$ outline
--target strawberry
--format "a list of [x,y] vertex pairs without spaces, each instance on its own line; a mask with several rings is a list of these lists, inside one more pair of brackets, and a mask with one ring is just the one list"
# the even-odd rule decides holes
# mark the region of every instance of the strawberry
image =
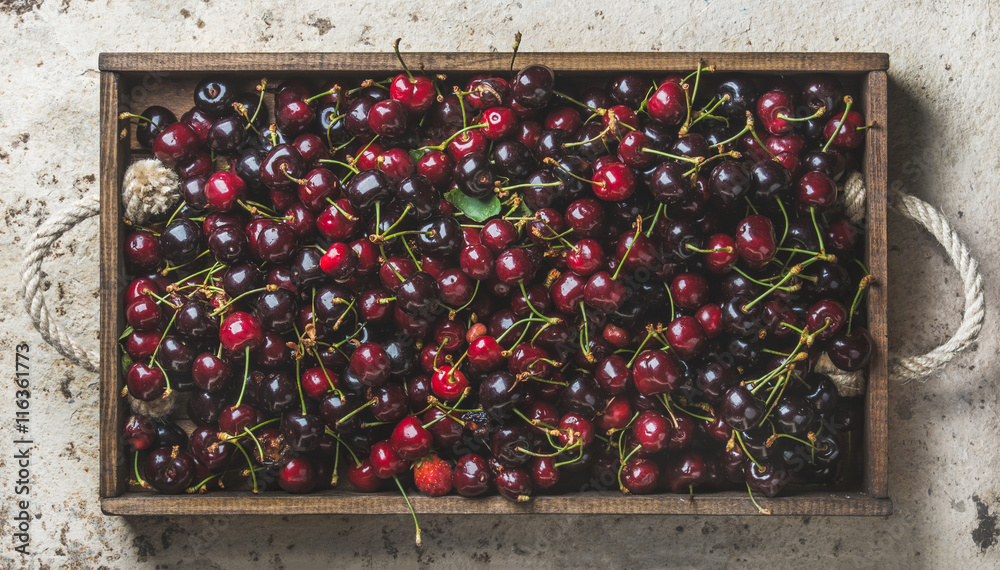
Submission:
[[442,496],[447,494],[451,491],[453,482],[451,465],[446,461],[435,455],[431,454],[424,457],[417,461],[414,470],[414,478],[417,488],[423,493],[429,496]]

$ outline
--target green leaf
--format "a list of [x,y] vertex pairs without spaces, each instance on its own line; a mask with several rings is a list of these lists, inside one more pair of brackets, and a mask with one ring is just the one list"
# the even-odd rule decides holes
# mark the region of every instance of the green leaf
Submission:
[[444,197],[463,213],[467,217],[476,222],[483,222],[492,217],[500,214],[501,210],[501,204],[497,196],[492,195],[487,198],[480,199],[470,197],[457,188],[448,192]]
[[121,335],[118,340],[120,341],[122,340],[133,332],[134,330],[132,326],[127,326],[126,328]]
[[128,370],[134,362],[127,353],[123,353],[121,361],[122,373],[127,375]]

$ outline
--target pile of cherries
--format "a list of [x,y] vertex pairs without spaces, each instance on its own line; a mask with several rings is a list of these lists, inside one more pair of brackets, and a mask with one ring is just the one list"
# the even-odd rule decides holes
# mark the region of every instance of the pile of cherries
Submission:
[[244,93],[228,76],[206,77],[194,91],[194,106],[179,119],[158,105],[135,115],[137,141],[180,175],[184,202],[171,216],[129,228],[123,251],[131,277],[123,298],[128,327],[121,338],[127,395],[144,402],[176,397],[196,426],[190,434],[169,419],[134,413],[125,425],[124,438],[135,452],[134,483],[169,494],[222,488],[308,492],[347,483],[361,493],[415,485],[426,494],[500,495],[521,502],[533,494],[615,489],[634,494],[742,489],[772,497],[791,486],[834,485],[845,476],[862,417],[858,401],[841,397],[830,377],[811,371],[822,354],[846,372],[866,368],[872,348],[861,300],[872,279],[863,265],[863,232],[840,212],[837,183],[855,167],[867,125],[836,76],[736,76],[701,68],[690,74],[618,75],[603,85],[560,80],[544,65],[474,76],[448,89],[446,77],[406,71],[392,78],[356,83],[264,80]]

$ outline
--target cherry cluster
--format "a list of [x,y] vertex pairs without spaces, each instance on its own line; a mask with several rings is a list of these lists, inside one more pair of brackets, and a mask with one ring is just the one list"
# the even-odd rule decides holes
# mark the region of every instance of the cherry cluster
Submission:
[[121,338],[128,395],[143,402],[178,397],[196,427],[190,434],[169,420],[135,412],[124,429],[135,456],[134,483],[169,494],[224,488],[281,489],[298,494],[337,485],[339,474],[362,493],[412,484],[428,495],[490,493],[522,502],[534,493],[608,489],[637,493],[740,489],[773,497],[791,485],[828,485],[842,477],[861,422],[860,406],[813,368],[820,357],[849,372],[866,368],[873,347],[860,302],[872,279],[862,263],[863,233],[838,207],[838,182],[856,165],[866,126],[838,78],[826,75],[783,77],[716,74],[712,68],[655,77],[624,73],[598,85],[561,82],[542,64],[515,73],[478,74],[449,90],[446,77],[406,71],[384,81],[260,83],[246,94],[227,76],[205,78],[194,91],[194,107],[180,118],[161,106],[134,116],[137,141],[180,175],[184,200],[170,217],[130,228],[123,248],[132,279],[122,297],[129,326]]

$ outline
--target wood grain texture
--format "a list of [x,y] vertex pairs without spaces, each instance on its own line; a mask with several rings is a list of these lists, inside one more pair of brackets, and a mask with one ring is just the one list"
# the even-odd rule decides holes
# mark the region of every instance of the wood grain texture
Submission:
[[[863,72],[888,69],[888,55],[883,53],[742,53],[698,52],[684,53],[671,52],[613,53],[604,52],[582,53],[553,53],[523,52],[518,54],[516,64],[520,67],[535,63],[543,63],[562,73],[624,70],[641,71],[692,70],[701,61],[729,71],[793,72],[820,70],[831,72]],[[218,72],[399,71],[399,64],[394,54],[387,53],[104,53],[99,56],[100,70],[126,72]],[[416,52],[405,54],[410,65],[424,64],[429,72],[509,70],[511,54],[506,52],[486,53],[437,53]]]
[[126,488],[126,479],[121,466],[125,464],[124,450],[119,438],[119,428],[125,420],[125,403],[118,393],[123,383],[120,370],[117,340],[125,322],[119,299],[124,269],[120,254],[124,233],[120,212],[119,187],[129,155],[128,142],[119,139],[118,112],[121,88],[120,78],[116,72],[101,72],[100,84],[101,175],[100,180],[101,203],[100,222],[100,278],[101,282],[100,335],[100,417],[100,496],[107,497],[120,495]]
[[[684,495],[626,496],[614,491],[564,496],[539,496],[526,503],[515,503],[499,496],[468,498],[453,495],[433,498],[416,495],[410,496],[415,512],[430,514],[474,514],[495,515],[526,514],[679,514],[702,515],[760,515],[745,493],[733,492],[696,495],[693,500]],[[167,496],[144,492],[129,493],[121,497],[103,499],[101,504],[104,514],[123,515],[200,515],[245,514],[285,515],[302,514],[408,514],[405,500],[397,493],[366,494],[338,491],[327,491],[308,495],[262,494],[220,492],[201,495]],[[879,516],[891,514],[892,507],[889,499],[876,499],[860,494],[809,493],[772,499],[758,498],[759,503],[776,515],[854,515]]]
[[868,292],[868,309],[869,327],[875,346],[869,369],[865,439],[866,456],[865,467],[865,489],[873,497],[888,497],[888,323],[887,306],[888,284],[887,249],[887,164],[888,160],[887,129],[887,75],[885,71],[874,71],[868,74],[862,86],[863,110],[867,119],[875,122],[877,126],[869,130],[866,137],[863,171],[865,180],[867,216],[867,264],[877,283]]
[[[327,76],[370,77],[399,70],[393,54],[102,54],[101,137],[102,245],[101,336],[101,506],[106,514],[133,515],[168,514],[308,514],[331,513],[405,514],[405,503],[397,493],[361,494],[340,490],[302,496],[275,493],[257,496],[248,493],[228,492],[170,497],[126,488],[132,460],[120,443],[119,430],[126,417],[123,400],[117,394],[124,382],[118,364],[117,336],[125,325],[119,299],[124,273],[119,253],[124,234],[119,211],[118,188],[126,164],[149,152],[137,146],[133,135],[120,142],[117,114],[127,105],[135,113],[152,104],[167,106],[179,116],[191,107],[193,86],[209,72],[226,72],[248,92],[261,76],[278,77],[311,72],[313,78]],[[889,58],[884,54],[675,54],[579,54],[518,54],[518,67],[534,62],[545,63],[561,72],[603,80],[616,71],[659,72],[694,69],[698,61],[717,65],[719,70],[767,73],[827,72],[840,73],[845,85],[860,93],[859,102],[867,117],[880,123],[867,134],[863,168],[868,192],[868,264],[880,285],[872,289],[868,299],[869,323],[877,348],[869,372],[863,470],[844,492],[805,493],[760,502],[780,515],[883,515],[891,513],[891,502],[887,498],[887,424],[886,213],[886,73]],[[610,492],[560,496],[541,496],[522,506],[497,497],[470,499],[454,496],[439,498],[413,497],[417,512],[480,514],[758,514],[744,492],[700,495],[692,502],[678,495],[630,496]],[[408,54],[408,58],[425,64],[429,70],[459,75],[473,71],[509,69],[509,54]]]

